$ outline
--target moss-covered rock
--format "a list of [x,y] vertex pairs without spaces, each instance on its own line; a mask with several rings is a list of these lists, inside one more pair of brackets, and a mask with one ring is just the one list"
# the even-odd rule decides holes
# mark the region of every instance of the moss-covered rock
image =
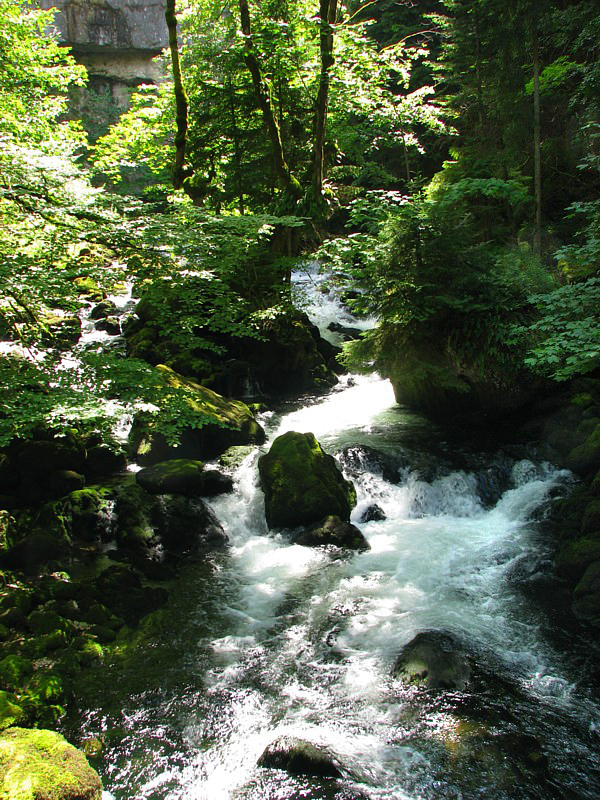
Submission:
[[567,543],[561,548],[556,560],[556,567],[560,575],[579,581],[589,565],[596,561],[600,561],[600,537],[597,539],[581,538]]
[[190,496],[212,496],[232,490],[233,484],[232,479],[215,470],[205,470],[202,462],[189,459],[172,459],[140,470],[136,475],[136,480],[141,487],[150,493],[158,495],[169,494],[178,494]]
[[105,443],[98,443],[87,448],[85,468],[85,473],[87,477],[91,479],[119,474],[127,468],[127,459],[125,453]]
[[596,625],[600,625],[600,560],[592,563],[587,567],[581,579],[575,588],[573,595],[572,607],[574,613],[579,619]]
[[59,734],[46,730],[28,730],[20,728],[11,728],[0,734],[0,782],[3,800],[101,800],[102,786],[99,776],[89,765],[83,754],[71,745]]
[[259,470],[262,488],[265,493],[265,503],[267,523],[272,528],[294,527],[313,524],[330,515],[335,515],[345,521],[349,521],[351,510],[356,502],[356,493],[352,483],[345,480],[333,457],[325,453],[312,433],[288,432],[275,439],[269,453],[259,459]]
[[595,473],[600,467],[600,424],[595,420],[588,420],[587,423],[592,430],[582,443],[571,450],[566,459],[566,466],[570,469],[582,475],[587,475],[590,473]]
[[248,407],[241,401],[229,400],[205,387],[184,378],[162,364],[157,367],[167,386],[184,389],[186,393],[186,402],[192,414],[198,416],[199,426],[192,424],[181,431],[178,444],[170,445],[160,430],[160,421],[146,412],[137,416],[131,429],[130,440],[132,458],[139,464],[150,465],[175,458],[203,459],[217,456],[233,445],[261,444],[264,440],[264,432]]
[[12,689],[16,689],[20,687],[28,676],[32,674],[33,670],[32,664],[28,659],[16,654],[11,654],[0,661],[0,684],[5,688]]
[[352,524],[344,521],[334,515],[329,515],[318,523],[310,527],[294,538],[296,544],[313,547],[330,545],[338,547],[359,550],[370,550],[370,545],[360,530]]
[[63,350],[68,348],[77,343],[81,336],[81,321],[77,315],[65,315],[56,313],[49,315],[43,320],[44,330],[41,337],[43,343]]
[[26,713],[18,703],[16,695],[0,690],[0,732],[12,726],[22,724],[26,719]]
[[600,498],[592,500],[587,504],[583,513],[581,524],[581,534],[588,535],[595,533],[600,537]]

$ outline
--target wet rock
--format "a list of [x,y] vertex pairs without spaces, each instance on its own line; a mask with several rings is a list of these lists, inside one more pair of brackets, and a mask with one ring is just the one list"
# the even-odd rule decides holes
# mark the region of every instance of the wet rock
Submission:
[[60,734],[46,730],[31,730],[13,727],[0,734],[0,782],[7,798],[23,800],[102,800],[102,787],[100,777],[89,765],[84,755],[70,744]]
[[356,526],[333,515],[329,515],[318,523],[310,527],[294,538],[296,544],[313,547],[329,545],[356,550],[370,550],[370,545],[362,533]]
[[363,513],[360,521],[364,523],[374,521],[381,521],[386,519],[386,515],[379,505],[373,504],[368,507]]
[[586,569],[581,579],[574,589],[572,605],[573,612],[577,618],[583,621],[589,622],[595,625],[600,625],[600,561],[593,561]]
[[85,484],[85,479],[83,475],[73,470],[57,470],[48,476],[47,481],[47,487],[48,491],[52,497],[61,497],[74,491],[82,489]]
[[123,565],[113,565],[102,572],[97,579],[97,587],[102,598],[109,602],[112,609],[130,625],[136,625],[142,617],[164,606],[168,599],[167,589],[144,587],[137,573],[132,569]]
[[178,494],[190,496],[213,496],[232,491],[233,487],[232,479],[216,470],[205,470],[203,462],[187,459],[171,459],[140,470],[136,475],[136,481],[145,490],[155,495],[172,494]]
[[416,635],[409,643],[404,646],[395,663],[392,672],[393,676],[411,683],[422,684],[431,689],[465,690],[470,680],[470,670],[467,657],[462,653],[460,645],[452,635],[439,631],[425,631]]
[[356,493],[352,483],[345,480],[333,457],[325,453],[312,433],[288,432],[276,438],[269,452],[260,458],[258,464],[262,488],[265,493],[265,503],[267,523],[270,528],[290,528],[315,523],[330,515],[334,515],[345,521],[349,521],[351,510],[356,503]]
[[281,736],[268,746],[259,758],[257,764],[261,767],[280,769],[294,775],[304,775],[318,777],[341,778],[342,774],[335,757],[326,747],[316,745],[303,739],[290,736]]
[[72,470],[80,473],[84,472],[85,458],[84,447],[73,439],[46,439],[29,441],[20,448],[16,458],[16,467],[23,478],[32,479],[43,477],[59,470]]
[[78,342],[81,336],[81,320],[75,315],[65,315],[55,314],[46,317],[44,321],[45,325],[45,330],[42,335],[41,339],[44,344],[63,350],[67,349]]
[[121,451],[113,449],[109,444],[99,443],[88,447],[86,453],[85,474],[92,478],[102,477],[117,474],[124,471],[127,467],[127,459],[125,454]]
[[170,445],[159,429],[159,425],[154,417],[146,413],[137,416],[131,429],[130,442],[133,458],[137,463],[147,466],[175,458],[206,459],[218,455],[234,445],[261,444],[264,440],[265,434],[248,407],[240,401],[229,400],[205,387],[184,378],[163,365],[156,368],[162,375],[167,386],[186,389],[186,401],[192,413],[197,413],[201,426],[182,429],[177,445]]
[[600,423],[594,425],[593,430],[583,443],[574,448],[569,454],[566,459],[566,466],[570,469],[579,474],[584,475],[595,472],[600,466]]
[[339,323],[333,322],[328,325],[328,330],[340,334],[343,340],[347,341],[352,340],[357,340],[361,338],[363,331],[357,328],[344,326]]
[[117,317],[113,316],[110,316],[99,320],[96,324],[96,328],[101,331],[105,332],[112,336],[120,335],[121,331],[120,323]]
[[410,461],[408,457],[403,455],[393,456],[366,445],[352,445],[344,448],[339,455],[340,462],[346,471],[352,475],[358,475],[367,472],[382,476],[388,483],[397,483],[401,480],[402,472],[410,466]]
[[90,312],[90,318],[94,320],[98,320],[113,316],[115,315],[117,308],[114,302],[106,300],[95,305]]
[[40,565],[48,565],[53,563],[64,562],[69,552],[69,543],[63,539],[58,539],[52,533],[37,531],[26,536],[12,548],[4,557],[4,563],[10,568],[24,571],[28,574],[34,573]]

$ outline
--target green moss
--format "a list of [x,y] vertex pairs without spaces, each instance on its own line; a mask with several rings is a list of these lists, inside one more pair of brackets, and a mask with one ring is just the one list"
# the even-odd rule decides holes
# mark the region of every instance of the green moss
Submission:
[[24,722],[26,715],[23,709],[17,703],[17,698],[12,694],[0,690],[0,731],[5,729],[14,725],[18,725]]
[[88,764],[83,754],[73,747],[59,734],[45,730],[27,730],[19,728],[12,728],[0,735],[0,799],[5,800],[101,800],[102,786],[98,775]]
[[567,457],[566,462],[567,467],[577,473],[584,475],[597,471],[600,466],[600,424],[596,424],[592,433],[586,439],[583,443],[573,449]]
[[583,576],[577,585],[574,590],[572,607],[576,616],[595,625],[600,625],[600,561],[595,561],[588,566]]
[[568,543],[561,549],[556,562],[557,569],[562,573],[568,576],[572,576],[578,580],[582,577],[587,567],[595,561],[600,561],[600,540],[595,540],[587,538],[583,538]]
[[352,484],[344,479],[332,456],[325,453],[312,433],[287,432],[275,440],[268,454],[259,459],[259,470],[265,495],[267,523],[271,527],[292,527],[311,524],[333,514],[348,522],[351,510],[356,502],[356,493]]
[[32,673],[33,669],[30,661],[19,655],[13,654],[4,658],[0,663],[0,683],[4,686],[10,688],[17,688],[21,687],[26,677]]
[[600,536],[600,499],[595,499],[587,505],[583,514],[581,526],[581,532],[584,534],[590,534],[598,532]]

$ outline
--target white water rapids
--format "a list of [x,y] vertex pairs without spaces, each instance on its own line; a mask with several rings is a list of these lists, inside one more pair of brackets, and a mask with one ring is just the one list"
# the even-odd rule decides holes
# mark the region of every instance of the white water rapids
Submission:
[[[187,612],[191,631],[209,616],[219,630],[186,641],[185,656],[172,667],[184,689],[165,689],[129,700],[122,723],[137,744],[115,748],[104,780],[111,797],[162,800],[283,800],[332,798],[386,800],[454,798],[594,798],[600,783],[594,762],[600,710],[577,684],[578,668],[551,639],[547,616],[522,592],[515,575],[541,545],[535,520],[554,490],[569,481],[569,474],[526,456],[463,451],[442,432],[426,434],[427,423],[397,406],[389,383],[376,377],[354,377],[325,397],[266,421],[270,441],[286,430],[311,431],[329,452],[339,455],[358,491],[353,520],[369,540],[370,551],[348,554],[290,544],[285,534],[268,534],[254,453],[236,470],[236,491],[211,503],[232,544],[218,565],[220,590],[213,599],[190,589]],[[401,648],[422,630],[446,630],[467,644],[480,673],[472,693],[426,692],[391,678],[392,665]],[[313,780],[257,767],[257,760],[267,745],[284,733],[306,739],[333,752],[346,778],[341,781]],[[531,741],[543,752],[548,768],[526,772],[522,758]],[[376,504],[384,518],[364,523],[363,514]],[[433,446],[430,454],[419,449],[428,436]],[[399,465],[393,477],[384,469],[387,462]],[[185,746],[186,758],[175,755],[179,741]]]

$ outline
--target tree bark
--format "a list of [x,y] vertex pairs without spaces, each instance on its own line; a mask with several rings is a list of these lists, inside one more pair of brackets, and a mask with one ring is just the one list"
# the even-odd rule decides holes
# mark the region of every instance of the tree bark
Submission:
[[280,128],[273,110],[270,87],[262,77],[260,65],[255,53],[253,43],[248,0],[239,0],[241,26],[244,37],[244,59],[250,73],[258,102],[272,147],[274,158],[276,174],[286,193],[293,199],[298,199],[302,192],[300,184],[291,172],[285,157]]
[[313,154],[313,168],[312,185],[314,198],[317,202],[322,196],[324,175],[324,152],[330,81],[330,71],[334,63],[334,56],[333,52],[334,38],[333,26],[336,20],[337,8],[337,0],[320,0],[320,54],[321,66],[315,116],[315,138]]
[[176,106],[175,162],[173,176],[173,185],[176,190],[182,188],[185,175],[185,165],[188,124],[188,100],[183,81],[179,56],[176,10],[176,0],[167,0],[165,16],[169,34],[169,44],[172,62],[172,68]]

